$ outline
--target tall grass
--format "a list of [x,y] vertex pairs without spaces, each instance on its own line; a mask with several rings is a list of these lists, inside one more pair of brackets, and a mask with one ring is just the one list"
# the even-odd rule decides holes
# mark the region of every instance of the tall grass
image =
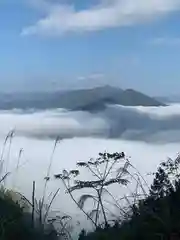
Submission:
[[[9,164],[11,159],[11,151],[15,133],[14,129],[7,134],[3,143],[2,148],[0,162],[0,198],[4,196],[8,193],[9,196],[13,199],[16,195],[20,197],[18,201],[21,206],[27,206],[31,215],[31,221],[30,227],[33,229],[39,229],[42,233],[45,231],[51,232],[56,231],[61,237],[71,239],[71,234],[69,230],[68,231],[69,224],[72,218],[66,214],[60,215],[57,212],[56,216],[51,216],[51,211],[54,201],[60,192],[60,188],[59,188],[47,198],[47,191],[48,183],[50,179],[51,170],[53,163],[54,154],[58,144],[60,142],[60,138],[58,136],[55,140],[47,169],[46,177],[44,178],[45,182],[44,184],[42,196],[40,199],[36,199],[36,183],[37,182],[33,181],[32,188],[32,199],[30,200],[25,197],[22,193],[16,191],[15,189],[19,170],[21,166],[27,162],[21,163],[22,156],[25,151],[21,148],[19,151],[17,159],[17,163],[15,169],[10,172],[9,168]],[[14,175],[12,187],[12,190],[7,190],[6,178],[11,174]]]
[[[56,148],[58,143],[59,143],[60,139],[61,138],[57,137],[54,143],[53,149],[50,157],[49,165],[47,169],[47,173],[45,179],[44,177],[45,182],[43,191],[42,200],[40,201],[39,208],[40,214],[39,221],[41,226],[43,226],[45,221],[46,221],[47,215],[46,213],[43,220],[43,209],[46,196],[47,186],[50,179],[50,173],[53,162],[53,160]],[[54,194],[52,200],[53,198],[53,202],[54,200],[57,195],[59,191],[59,190],[58,188],[57,193]],[[51,202],[50,207],[52,204]]]
[[[8,170],[10,158],[11,149],[12,145],[12,141],[14,136],[15,131],[13,130],[11,130],[7,135],[5,138],[2,148],[1,154],[0,165],[0,181],[1,185],[3,183],[5,187],[6,181],[6,179],[9,174]],[[6,147],[8,148],[7,156],[5,159],[5,153]]]
[[16,183],[18,175],[18,171],[20,166],[20,161],[23,153],[23,149],[22,147],[19,151],[18,155],[16,168],[14,173],[13,186],[12,188],[15,189],[16,185]]

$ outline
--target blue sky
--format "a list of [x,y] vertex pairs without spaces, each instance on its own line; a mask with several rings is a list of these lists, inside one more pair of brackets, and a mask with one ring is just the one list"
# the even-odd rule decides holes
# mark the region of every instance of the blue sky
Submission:
[[112,84],[124,88],[133,88],[142,91],[151,95],[162,95],[175,94],[179,93],[180,83],[180,0],[91,0],[18,0],[1,0],[0,5],[0,90],[30,90],[41,89],[90,87],[95,85],[104,84]]

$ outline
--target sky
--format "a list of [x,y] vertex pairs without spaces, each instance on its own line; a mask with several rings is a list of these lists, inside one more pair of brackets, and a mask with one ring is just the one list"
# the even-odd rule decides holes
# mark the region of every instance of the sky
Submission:
[[64,89],[71,88],[90,87],[103,84],[109,84],[124,88],[133,88],[153,96],[178,94],[180,87],[180,73],[179,69],[180,55],[180,0],[76,0],[0,0],[0,91],[35,90]]

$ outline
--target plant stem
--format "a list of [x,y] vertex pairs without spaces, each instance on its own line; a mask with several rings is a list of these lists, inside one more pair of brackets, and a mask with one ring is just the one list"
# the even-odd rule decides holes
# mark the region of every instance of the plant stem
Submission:
[[107,224],[107,220],[106,215],[104,210],[104,206],[103,206],[101,197],[103,188],[104,187],[103,184],[105,181],[108,175],[107,171],[109,162],[110,161],[106,160],[106,165],[104,171],[104,173],[102,179],[102,184],[100,190],[100,194],[98,189],[97,188],[98,198],[98,202],[96,216],[96,224],[97,224],[99,213],[99,208],[100,204],[102,209],[105,222],[106,226]]
[[99,204],[100,203],[102,210],[104,219],[106,227],[108,224],[108,223],[106,215],[102,201],[101,195],[102,195],[102,188],[100,191],[101,191],[100,193],[98,189],[97,191],[99,200]]
[[42,224],[42,212],[43,208],[46,195],[47,186],[49,179],[51,169],[53,161],[53,159],[56,148],[58,141],[58,137],[55,141],[52,153],[50,159],[49,165],[47,171],[47,175],[45,181],[44,187],[42,200],[40,206],[41,204],[40,209],[40,224]]
[[78,208],[82,209],[81,210],[93,224],[95,227],[96,229],[97,227],[97,225],[95,221],[85,212],[83,208],[80,208],[78,203],[75,199],[71,192],[66,184],[65,180],[63,178],[62,181],[65,187],[71,198],[78,207]]
[[55,193],[52,198],[49,205],[48,206],[46,213],[44,217],[44,222],[45,222],[48,216],[50,208],[51,208],[52,204],[60,190],[60,187]]
[[33,185],[32,196],[32,220],[31,225],[32,223],[32,228],[34,228],[34,219],[35,205],[35,181],[33,181]]

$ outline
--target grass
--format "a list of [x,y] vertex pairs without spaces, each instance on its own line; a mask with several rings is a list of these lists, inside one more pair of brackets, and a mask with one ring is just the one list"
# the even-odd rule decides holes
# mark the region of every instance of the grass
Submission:
[[[55,217],[50,216],[52,206],[54,201],[58,195],[60,191],[59,187],[56,192],[52,193],[51,197],[47,200],[47,189],[50,178],[51,166],[52,168],[54,154],[58,143],[60,139],[58,137],[55,141],[54,145],[53,150],[50,157],[49,164],[46,177],[44,179],[44,186],[43,193],[42,197],[38,200],[36,198],[36,183],[37,182],[33,181],[32,186],[32,200],[27,199],[24,195],[20,193],[15,191],[16,183],[18,172],[21,166],[21,158],[23,153],[23,149],[19,150],[16,167],[12,173],[9,169],[9,164],[11,156],[11,150],[15,133],[13,129],[7,135],[4,141],[2,148],[0,163],[0,229],[0,239],[37,239],[46,239],[57,239],[60,235],[64,237],[68,236],[70,240],[71,234],[68,229],[68,225],[70,221],[70,217],[66,215],[61,216],[57,213]],[[13,185],[12,190],[8,190],[6,186],[6,181],[9,175],[14,174]],[[13,235],[14,233],[14,238],[9,235]],[[23,234],[23,238],[19,236]],[[55,224],[57,229],[55,231]],[[13,228],[10,226],[16,226]],[[17,231],[21,231],[18,234]]]

